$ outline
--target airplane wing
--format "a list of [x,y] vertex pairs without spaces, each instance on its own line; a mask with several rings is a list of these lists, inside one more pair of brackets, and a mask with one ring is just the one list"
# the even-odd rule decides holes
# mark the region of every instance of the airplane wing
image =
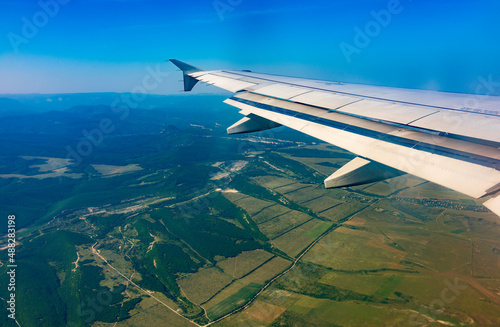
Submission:
[[184,72],[184,91],[189,91],[200,81],[237,93],[225,102],[238,108],[245,117],[227,129],[229,134],[255,132],[283,125],[347,150],[358,156],[325,180],[325,188],[352,186],[378,181],[408,173],[478,199],[485,199],[484,205],[500,217],[500,97],[407,89],[305,79],[231,70],[205,71],[175,59],[169,60]]

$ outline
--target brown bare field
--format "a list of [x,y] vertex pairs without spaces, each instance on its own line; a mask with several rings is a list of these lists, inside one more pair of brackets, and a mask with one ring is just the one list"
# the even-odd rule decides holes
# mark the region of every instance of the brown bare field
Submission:
[[368,220],[358,217],[354,217],[354,218],[350,220],[345,223],[346,224],[354,226],[363,226],[366,222]]
[[266,324],[270,324],[287,309],[270,304],[259,301],[256,302],[250,309],[246,311],[244,315],[247,319],[251,319],[258,322]]

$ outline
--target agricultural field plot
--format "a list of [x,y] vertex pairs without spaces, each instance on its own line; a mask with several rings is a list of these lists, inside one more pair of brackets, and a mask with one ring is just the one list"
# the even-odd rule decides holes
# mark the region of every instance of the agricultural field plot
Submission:
[[248,321],[253,321],[257,322],[261,324],[269,324],[279,317],[282,313],[286,311],[285,308],[263,302],[257,301],[244,315],[244,320],[234,321],[232,326],[244,326],[250,322]]
[[[444,210],[440,208],[430,208],[426,209],[421,207],[416,208],[403,206],[399,200],[394,198],[386,198],[378,201],[377,204],[361,212],[358,216],[362,216],[369,221],[375,221],[395,223],[403,224],[414,223],[422,224],[430,218],[429,214],[440,215]],[[421,209],[425,209],[424,213]]]
[[378,182],[363,186],[360,186],[359,189],[365,192],[376,195],[385,197],[391,195],[398,194],[403,191],[424,183],[426,183],[426,181],[413,176],[408,175],[405,175],[393,178],[384,181]]
[[233,202],[233,203],[242,199],[248,197],[248,195],[235,191],[237,192],[222,192],[222,193],[229,201]]
[[241,279],[245,284],[247,282],[261,284],[263,285],[274,277],[288,268],[292,264],[291,262],[280,257],[276,257],[271,260],[267,262],[256,270],[247,276]]
[[[414,299],[412,304],[415,310],[428,315],[430,314],[435,316],[439,313],[431,309],[431,304],[443,299],[443,294],[454,294],[447,302],[444,312],[448,314],[455,313],[455,319],[457,312],[461,312],[464,318],[462,320],[469,321],[474,320],[479,326],[497,326],[500,322],[500,315],[498,315],[498,307],[500,304],[500,297],[478,282],[482,280],[476,280],[470,277],[459,275],[451,271],[445,274],[422,276],[408,276],[397,286],[397,290],[405,294],[410,294]],[[453,320],[445,319],[443,320],[454,322]]]
[[364,226],[367,221],[367,220],[356,216],[355,217],[344,223],[344,225],[348,225],[353,226],[360,227]]
[[350,195],[350,191],[347,189],[339,188],[335,188],[337,189],[328,189],[324,190],[326,196],[337,200],[343,201],[347,198],[346,197]]
[[225,273],[231,276],[235,279],[240,278],[264,263],[266,261],[270,259],[273,255],[269,253],[262,250],[255,250],[253,251],[245,252],[233,258],[229,258],[221,261],[217,263],[217,266],[221,268]]
[[[403,248],[407,249],[408,255],[406,259],[413,262],[418,262],[425,267],[434,271],[443,272],[447,271],[451,268],[457,271],[465,273],[470,270],[471,254],[472,250],[470,241],[451,236],[436,234],[433,233],[426,238],[427,243],[423,246],[413,242],[411,247],[402,240],[401,238],[399,242]],[[420,258],[426,258],[425,262]]]
[[321,197],[325,195],[325,190],[316,187],[311,185],[306,184],[302,184],[300,187],[294,190],[282,193],[282,189],[276,190],[281,193],[289,199],[300,204],[309,200]]
[[287,195],[291,193],[301,189],[306,188],[312,187],[312,185],[303,183],[295,183],[293,184],[286,184],[282,186],[274,188],[274,191],[284,195]]
[[402,190],[398,195],[398,197],[403,197],[426,198],[449,199],[457,199],[455,200],[464,199],[470,199],[469,197],[436,184],[428,182],[423,182],[423,183],[407,189]]
[[336,325],[345,326],[404,326],[409,322],[408,318],[410,311],[405,309],[400,310],[389,307],[385,308],[375,305],[347,302],[338,302],[327,300],[309,311],[307,316]]
[[234,310],[243,305],[255,295],[259,292],[263,285],[252,283],[246,285],[233,294],[229,297],[216,304],[208,309],[207,310],[207,316],[213,320],[218,318]]
[[334,231],[321,240],[305,255],[303,260],[335,269],[342,270],[375,270],[394,267],[404,256],[403,252],[385,245],[379,238],[381,235],[365,232],[361,233],[346,228],[342,228]]
[[403,188],[398,185],[393,183],[389,183],[385,181],[380,182],[374,183],[367,187],[361,188],[364,192],[381,196],[388,196],[394,193],[396,193],[402,189]]
[[324,233],[334,224],[330,222],[325,222],[323,223],[318,225],[307,231],[304,235],[305,236],[310,238],[314,240],[321,236]]
[[254,198],[254,197],[247,196],[247,197],[234,201],[233,203],[240,207],[252,216],[255,215],[264,209],[275,205],[275,203]]
[[279,204],[275,204],[275,205],[268,207],[265,208],[256,214],[252,216],[252,219],[258,224],[271,220],[277,217],[288,213],[293,212],[292,210]]
[[204,305],[205,308],[209,317],[214,319],[231,311],[242,305],[261,289],[265,283],[283,271],[291,265],[291,262],[279,257],[275,257],[244,278],[236,281],[222,290],[213,298]]
[[362,210],[368,206],[366,203],[357,202],[356,200],[351,202],[344,202],[336,205],[324,211],[319,212],[320,215],[332,221],[339,221],[348,217]]
[[[233,307],[232,301],[240,301],[244,300],[247,301],[254,295],[259,291],[262,285],[252,284],[240,280],[236,280],[231,284],[227,287],[223,289],[215,296],[203,305],[203,307],[206,311],[210,319],[215,319],[226,313],[231,311]],[[241,304],[245,303],[243,301]]]
[[280,177],[268,176],[258,176],[260,177],[255,177],[251,178],[252,181],[266,188],[273,189],[274,191],[274,189],[288,185],[299,184],[300,182],[290,179]]
[[[367,295],[374,295],[381,287],[392,276],[392,273],[384,273],[384,272],[365,274],[358,274],[338,272],[329,272],[319,280],[320,282],[325,284],[334,286],[339,288],[353,290],[353,291]],[[392,287],[391,292],[382,297],[389,297],[396,289],[396,287]]]
[[339,204],[343,203],[342,201],[326,196],[323,191],[323,194],[319,196],[321,197],[313,198],[311,199],[301,203],[301,205],[306,207],[310,209],[314,212],[317,213],[321,213],[326,211],[330,209]]
[[317,229],[322,229],[325,227],[324,222],[314,219],[299,227],[294,229],[279,237],[273,240],[272,243],[276,246],[282,251],[294,258],[315,240],[309,236],[313,231],[317,231]]
[[[364,227],[383,234],[386,237],[385,244],[391,244],[393,248],[405,251],[406,255],[404,260],[433,271],[438,271],[443,272],[451,268],[461,271],[470,271],[470,266],[472,250],[471,241],[467,238],[451,233],[445,233],[438,231],[434,221],[427,222],[425,225],[420,224],[412,226],[407,225],[399,226],[388,220],[382,221],[374,220],[373,216],[365,215],[359,215],[366,220]],[[485,252],[488,256],[495,255],[491,250]]]
[[314,218],[306,214],[298,211],[293,211],[283,215],[275,217],[275,218],[264,223],[258,225],[261,232],[269,238],[273,239],[302,224]]
[[[375,324],[381,326],[400,326],[431,325],[431,321],[441,320],[441,325],[460,325],[460,322],[474,321],[480,326],[494,326],[499,323],[500,318],[494,310],[498,307],[493,303],[484,301],[481,294],[463,282],[457,282],[460,288],[455,290],[458,295],[448,292],[453,295],[442,311],[438,311],[432,307],[433,301],[440,301],[444,290],[448,290],[454,282],[453,278],[424,276],[412,274],[401,277],[393,277],[398,275],[392,275],[338,274],[333,277],[325,277],[320,280],[326,284],[332,280],[334,285],[346,290],[357,290],[364,294],[373,292],[385,295],[391,292],[401,294],[412,294],[410,300],[406,301],[401,300],[396,304],[353,301],[335,301],[281,290],[272,287],[262,293],[254,304],[243,312],[215,325],[223,327],[231,326],[239,322],[246,323],[250,325],[291,326],[371,326]],[[279,308],[280,314],[271,315],[274,319],[271,325],[268,320],[263,320],[256,313],[264,307],[260,302],[268,304],[270,308]],[[394,302],[399,298],[393,294]]]
[[203,268],[194,274],[190,274],[178,281],[179,285],[189,299],[195,303],[200,304],[208,300],[220,290],[229,284],[230,284],[233,279],[230,275],[225,273],[218,267],[211,267],[209,268]]

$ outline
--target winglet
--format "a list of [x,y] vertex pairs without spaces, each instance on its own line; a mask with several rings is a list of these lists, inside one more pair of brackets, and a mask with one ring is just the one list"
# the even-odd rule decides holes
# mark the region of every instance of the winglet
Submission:
[[191,91],[198,81],[198,80],[190,76],[189,75],[189,74],[199,72],[204,70],[201,69],[183,62],[176,59],[170,59],[170,61],[180,69],[183,71],[184,83],[184,91]]

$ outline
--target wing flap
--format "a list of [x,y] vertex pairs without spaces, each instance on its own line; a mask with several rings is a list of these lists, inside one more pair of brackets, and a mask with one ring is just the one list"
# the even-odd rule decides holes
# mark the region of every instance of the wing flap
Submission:
[[430,108],[417,108],[414,106],[397,103],[388,103],[387,101],[373,100],[363,100],[344,106],[337,111],[361,117],[365,117],[376,120],[381,120],[405,125],[423,117],[437,113],[438,110]]
[[363,100],[363,98],[354,96],[348,96],[329,92],[319,91],[310,91],[312,92],[302,94],[291,98],[292,101],[299,103],[307,104],[332,110],[336,110],[341,107],[345,106],[354,102]]
[[446,110],[441,110],[440,112],[420,119],[410,124],[412,126],[429,129],[456,135],[462,135],[467,137],[480,139],[495,142],[500,144],[500,117],[495,116],[481,115],[471,113]]
[[[304,133],[347,150],[359,156],[372,160],[401,171],[423,178],[473,197],[479,198],[487,194],[487,190],[500,183],[500,171],[483,164],[472,161],[465,161],[449,155],[443,151],[439,151],[432,145],[426,146],[421,142],[405,138],[408,131],[376,122],[371,122],[358,118],[314,108],[306,108],[319,113],[316,115],[306,114],[307,109],[301,112],[289,108],[305,106],[277,99],[263,97],[258,101],[256,95],[251,96],[254,100],[248,100],[248,96],[244,93],[227,100],[228,104],[241,108],[256,115],[300,131]],[[439,136],[432,136],[436,139],[443,138]],[[388,134],[392,137],[383,137]]]
[[255,87],[251,89],[252,92],[257,94],[269,96],[284,99],[289,99],[296,96],[306,93],[311,92],[311,90],[307,88],[275,83],[273,84],[256,88]]
[[230,91],[235,93],[247,88],[251,87],[256,85],[256,84],[238,80],[239,79],[234,79],[224,76],[220,76],[214,73],[206,73],[195,78],[201,81]]

